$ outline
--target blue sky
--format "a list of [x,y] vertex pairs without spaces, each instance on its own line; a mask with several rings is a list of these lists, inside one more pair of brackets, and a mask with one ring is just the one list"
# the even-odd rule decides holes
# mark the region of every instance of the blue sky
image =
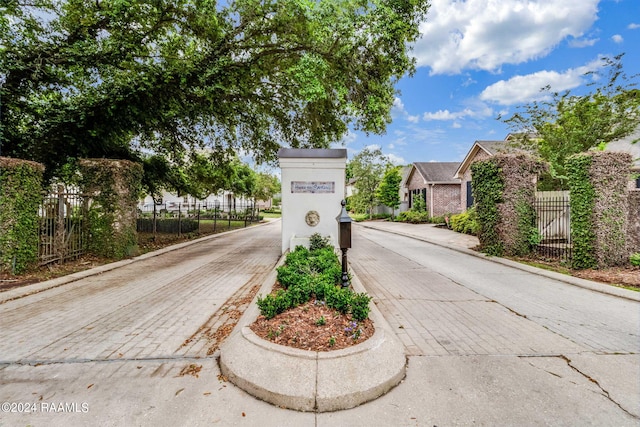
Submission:
[[640,72],[640,0],[432,0],[427,20],[419,26],[423,36],[415,45],[413,51],[418,67],[412,78],[405,77],[396,85],[399,92],[392,113],[393,120],[384,136],[350,132],[338,146],[347,147],[349,159],[366,146],[377,146],[397,164],[436,161],[461,161],[476,140],[501,140],[510,132],[508,126],[495,118],[500,114],[509,117],[516,109],[540,96],[540,88],[549,85],[556,91],[570,90],[580,93],[590,81],[583,73],[598,68],[599,58],[624,53],[624,71],[629,76]]

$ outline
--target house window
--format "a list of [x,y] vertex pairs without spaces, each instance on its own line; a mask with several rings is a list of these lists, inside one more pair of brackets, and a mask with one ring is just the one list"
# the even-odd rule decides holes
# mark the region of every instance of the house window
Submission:
[[466,207],[467,209],[474,205],[474,201],[472,189],[472,181],[467,181],[466,184]]
[[636,188],[640,189],[640,178],[639,176],[636,180]]

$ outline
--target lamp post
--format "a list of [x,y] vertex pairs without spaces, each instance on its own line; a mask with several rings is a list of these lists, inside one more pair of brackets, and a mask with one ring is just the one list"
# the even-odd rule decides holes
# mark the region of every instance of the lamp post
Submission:
[[347,251],[351,246],[351,223],[352,221],[346,210],[346,201],[343,199],[341,203],[342,207],[340,214],[336,218],[338,225],[338,240],[339,246],[342,252],[342,287],[349,287],[350,285],[347,267]]

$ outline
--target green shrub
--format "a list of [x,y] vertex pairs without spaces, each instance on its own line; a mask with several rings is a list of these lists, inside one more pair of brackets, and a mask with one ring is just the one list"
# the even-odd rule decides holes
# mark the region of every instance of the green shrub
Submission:
[[351,300],[353,293],[349,288],[343,288],[339,286],[334,286],[332,287],[325,287],[325,299],[327,306],[336,310],[343,314],[348,314],[351,304]]
[[446,222],[444,214],[443,216],[437,216],[431,217],[429,221],[434,224],[443,224]]
[[426,212],[426,203],[424,198],[422,194],[417,194],[413,199],[412,208],[411,206],[411,211],[416,212]]
[[477,220],[477,215],[475,207],[471,207],[465,212],[458,214],[452,215],[450,218],[450,222],[452,230],[458,232],[467,234],[476,235],[479,226]]
[[409,211],[400,212],[396,217],[396,221],[401,222],[418,223],[422,223],[429,222],[429,217],[427,212],[420,212],[411,210]]
[[635,253],[631,255],[629,259],[632,266],[640,267],[640,253]]
[[359,321],[365,320],[368,317],[370,309],[369,304],[372,298],[368,295],[364,293],[360,293],[352,296],[351,301],[351,311],[353,318]]
[[314,234],[310,236],[310,246],[309,250],[312,251],[326,248],[331,247],[329,235],[324,237],[318,233],[314,233]]
[[285,289],[280,289],[274,294],[258,297],[257,303],[262,315],[269,319],[280,313],[309,301],[315,296],[315,299],[325,301],[327,306],[344,314],[351,313],[356,320],[363,320],[368,318],[370,297],[364,293],[356,294],[349,288],[343,288],[339,285],[341,280],[342,271],[339,259],[331,246],[324,246],[319,249],[309,250],[299,245],[295,250],[289,253],[285,260],[285,264],[277,268],[277,279]]

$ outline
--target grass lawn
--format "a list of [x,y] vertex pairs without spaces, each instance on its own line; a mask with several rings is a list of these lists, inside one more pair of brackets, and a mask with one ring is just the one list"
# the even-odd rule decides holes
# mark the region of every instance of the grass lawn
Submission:
[[281,218],[281,213],[272,213],[260,212],[260,216],[262,216],[265,218]]
[[349,213],[349,215],[352,219],[354,221],[359,222],[364,221],[369,219],[369,214],[363,213],[364,214]]

